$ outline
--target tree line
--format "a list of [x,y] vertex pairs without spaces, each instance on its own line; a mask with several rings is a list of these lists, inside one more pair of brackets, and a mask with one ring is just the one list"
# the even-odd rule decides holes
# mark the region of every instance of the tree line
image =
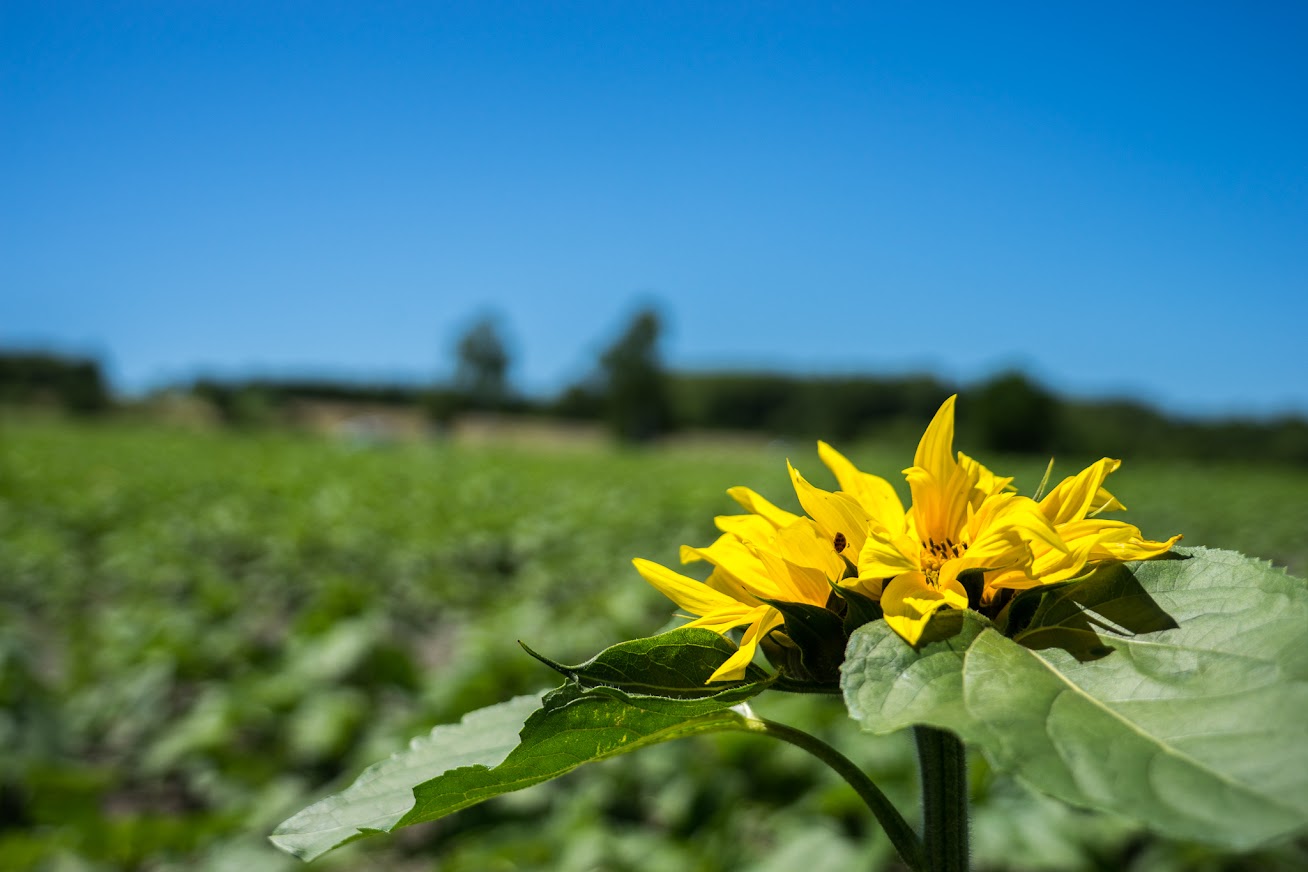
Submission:
[[[513,389],[512,356],[501,325],[494,317],[477,320],[456,343],[453,378],[436,385],[372,385],[302,380],[197,380],[184,388],[209,404],[231,426],[257,426],[278,420],[278,413],[295,400],[326,400],[422,409],[438,427],[469,413],[495,413],[604,423],[618,441],[640,444],[680,430],[750,431],[780,438],[823,439],[840,443],[918,432],[947,395],[960,393],[962,438],[979,450],[1020,454],[1187,458],[1197,460],[1237,460],[1308,465],[1308,420],[1302,418],[1197,420],[1170,415],[1130,399],[1086,400],[1061,397],[1021,372],[1008,372],[964,387],[930,376],[827,376],[758,372],[679,372],[667,370],[659,353],[663,324],[655,309],[639,310],[598,357],[590,374],[552,397],[531,397]],[[96,361],[41,355],[0,354],[0,404],[54,403],[79,414],[97,414],[113,406]]]
[[0,405],[15,406],[47,405],[57,407],[78,415],[96,414],[108,410],[113,403],[99,364],[94,359],[42,353],[0,352]]

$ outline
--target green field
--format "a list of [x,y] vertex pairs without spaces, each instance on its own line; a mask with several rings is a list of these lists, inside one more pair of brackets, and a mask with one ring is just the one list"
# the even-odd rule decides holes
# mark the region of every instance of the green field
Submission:
[[[789,506],[786,455],[818,484],[832,485],[810,445],[594,452],[475,448],[441,444],[365,448],[287,435],[239,435],[9,420],[0,434],[0,869],[292,869],[301,865],[270,848],[265,836],[280,820],[427,730],[477,707],[557,683],[515,640],[567,663],[668,625],[671,606],[636,576],[631,556],[674,564],[679,544],[710,541],[713,515],[733,511],[724,489],[745,483]],[[793,750],[756,738],[732,736],[668,744],[395,835],[358,842],[314,864],[339,869],[765,870],[874,868],[891,853],[853,792]],[[1187,543],[1236,549],[1308,574],[1308,470],[1128,461],[1110,483],[1147,536],[1185,533]],[[980,760],[973,763],[976,866],[985,869],[1017,855],[1029,869],[1297,869],[1308,861],[1304,845],[1285,845],[1252,857],[1219,857],[1201,847],[1153,840],[1125,821],[1074,811],[989,774]],[[824,735],[866,768],[901,805],[913,803],[914,764],[906,737],[872,739],[858,734],[837,699],[765,695],[755,708]],[[842,447],[865,468],[894,479],[911,457],[912,443]],[[985,459],[1030,491],[1043,473],[1044,462]],[[1060,459],[1059,476],[1080,468]]]

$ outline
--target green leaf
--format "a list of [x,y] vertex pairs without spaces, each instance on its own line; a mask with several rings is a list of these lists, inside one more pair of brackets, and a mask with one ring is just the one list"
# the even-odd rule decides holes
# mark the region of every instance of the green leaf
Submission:
[[426,736],[414,739],[407,749],[366,769],[347,789],[306,808],[279,826],[270,838],[277,847],[307,861],[362,835],[390,830],[414,807],[413,785],[463,767],[494,767],[501,763],[519,743],[519,733],[530,714],[541,707],[541,695],[526,695],[467,714],[458,724],[437,726]]
[[734,643],[720,634],[703,628],[684,627],[654,636],[613,645],[584,663],[573,666],[560,664],[537,653],[523,643],[518,642],[531,655],[570,679],[586,687],[602,685],[617,687],[632,693],[695,698],[716,696],[725,689],[756,685],[770,679],[765,671],[752,664],[748,667],[744,681],[706,683],[716,669],[738,650]]
[[[1146,590],[1134,573],[1124,570],[1119,563],[1101,568],[1080,582],[1059,586],[1043,597],[1025,631],[1029,633],[1046,627],[1065,626],[1086,629],[1092,626],[1112,632],[1131,634],[1151,633],[1176,628],[1177,623]],[[1159,567],[1182,560],[1181,555],[1168,555],[1151,562],[1150,566]]]
[[1115,649],[1108,645],[1100,635],[1088,626],[1058,626],[1034,628],[1019,635],[1015,640],[1022,646],[1036,650],[1056,648],[1071,654],[1078,660],[1083,662],[1100,659],[1111,654]]
[[[845,669],[846,698],[852,714],[875,732],[910,718],[953,730],[983,750],[996,768],[1014,772],[1025,782],[1064,801],[1128,816],[1168,835],[1244,850],[1303,829],[1308,822],[1308,647],[1302,642],[1308,623],[1308,584],[1266,564],[1229,552],[1187,548],[1188,560],[1169,559],[1104,567],[1091,578],[1087,591],[1056,591],[1032,620],[1045,626],[1071,628],[1081,615],[1090,626],[1126,629],[1143,621],[1176,625],[1124,637],[1105,632],[1098,637],[1115,651],[1108,657],[1084,662],[1060,648],[1031,650],[991,629],[978,634],[959,658],[925,648],[920,657],[940,669],[916,696],[900,676],[885,671],[894,661],[862,630],[852,641]],[[909,658],[907,675],[928,668]]]
[[744,718],[726,706],[728,696],[743,697],[741,690],[728,691],[716,699],[684,700],[632,695],[611,687],[582,688],[567,684],[546,696],[542,709],[531,716],[522,730],[522,742],[500,765],[490,769],[472,767],[456,770],[418,785],[414,790],[415,806],[399,823],[399,827],[434,819],[492,797],[561,776],[582,765],[669,740],[739,727]]
[[976,612],[943,610],[932,617],[930,629],[939,622],[962,622],[955,634],[915,649],[908,644],[883,621],[866,624],[851,635],[842,672],[842,687],[849,710],[865,731],[881,734],[893,732],[912,725],[927,725],[955,730],[966,739],[972,739],[961,728],[970,724],[963,707],[962,671],[964,655],[968,647],[990,623]]
[[[656,679],[645,684],[667,689],[675,677],[675,694],[637,694],[609,684],[585,685],[574,680],[543,696],[526,696],[470,714],[456,725],[438,727],[428,736],[414,741],[409,749],[366,770],[352,786],[305,809],[281,825],[271,837],[276,846],[307,861],[355,838],[438,818],[490,798],[560,776],[580,766],[671,739],[740,727],[745,718],[730,709],[761,691],[768,682],[716,683],[705,689],[702,682],[737,649],[728,641],[709,633],[726,644],[716,644],[699,633],[676,632],[613,647],[577,669],[580,674],[639,682],[642,675]],[[642,659],[642,652],[656,654],[651,662]]]

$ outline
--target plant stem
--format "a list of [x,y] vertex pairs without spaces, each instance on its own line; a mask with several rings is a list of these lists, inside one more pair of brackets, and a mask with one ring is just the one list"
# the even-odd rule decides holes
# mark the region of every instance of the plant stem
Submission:
[[914,729],[921,772],[925,860],[925,872],[967,872],[969,865],[968,832],[968,786],[965,747],[953,732],[917,725]]
[[856,792],[872,812],[890,839],[905,864],[914,872],[924,872],[922,842],[900,813],[868,776],[846,757],[820,739],[789,726],[761,718],[751,714],[742,719],[739,729],[748,732],[764,734],[796,746],[810,753],[836,771]]

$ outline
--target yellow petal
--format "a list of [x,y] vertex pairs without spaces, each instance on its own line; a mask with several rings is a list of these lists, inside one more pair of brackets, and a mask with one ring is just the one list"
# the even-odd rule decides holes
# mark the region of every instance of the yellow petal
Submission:
[[843,575],[846,567],[844,555],[851,558],[856,557],[848,547],[841,552],[835,550],[834,543],[826,538],[811,519],[803,517],[794,523],[777,531],[771,542],[785,559],[798,565],[822,570],[835,580]]
[[778,507],[748,487],[739,486],[728,489],[727,494],[749,512],[762,517],[777,527],[782,527],[794,522],[799,516]]
[[863,595],[877,601],[881,596],[885,583],[885,579],[879,578],[866,578],[860,577],[846,579],[839,582],[840,587]]
[[1161,542],[1143,540],[1137,527],[1120,521],[1089,518],[1060,525],[1058,531],[1068,550],[1061,553],[1043,546],[1038,542],[1032,543],[1034,557],[1030,566],[1023,574],[1004,573],[986,581],[988,585],[997,588],[1021,589],[1039,584],[1047,584],[1076,578],[1098,561],[1148,559],[1166,552],[1180,537]]
[[740,515],[724,515],[716,516],[714,520],[715,525],[722,532],[731,534],[747,542],[760,542],[765,541],[776,533],[777,528],[775,524],[760,515],[744,514]]
[[870,516],[873,523],[881,525],[893,534],[903,532],[905,511],[902,502],[892,485],[883,478],[861,471],[851,462],[827,443],[819,441],[818,448],[820,458],[836,477],[841,489],[860,503]]
[[1068,544],[1067,552],[1060,552],[1037,543],[1031,543],[1032,555],[1030,562],[993,573],[986,573],[986,589],[1008,589],[1021,590],[1040,585],[1056,583],[1073,578],[1082,573],[1089,558],[1093,544],[1087,540]]
[[948,481],[956,464],[952,451],[954,432],[954,408],[957,394],[946,399],[933,418],[920,441],[916,451],[913,465],[929,471],[940,482]]
[[791,602],[795,602],[821,606],[825,605],[831,593],[827,574],[819,569],[798,566],[776,553],[758,549],[755,553],[766,568],[768,576],[777,582],[777,586],[786,592],[783,596],[776,598]]
[[1138,528],[1124,523],[1120,527],[1115,524],[1110,535],[1101,536],[1096,542],[1096,546],[1091,555],[1091,560],[1101,560],[1108,559],[1121,561],[1149,559],[1163,554],[1182,538],[1179,534],[1165,541],[1155,541],[1143,539]]
[[756,550],[735,536],[724,534],[706,548],[694,548],[683,545],[683,555],[689,553],[696,555],[729,574],[747,590],[757,598],[791,601],[804,601],[803,595],[794,587],[788,574],[784,572],[774,575]]
[[732,576],[723,570],[715,567],[704,583],[709,587],[752,607],[758,605],[758,598],[751,593]]
[[795,491],[804,510],[816,524],[822,535],[834,542],[837,534],[845,536],[846,546],[855,554],[861,552],[870,524],[870,515],[857,501],[844,493],[832,493],[816,487],[806,481],[802,476],[788,461],[787,465]]
[[940,587],[931,584],[921,572],[915,572],[902,575],[892,580],[882,592],[881,601],[886,623],[910,645],[916,645],[925,631],[931,617],[935,612],[946,607],[965,609],[968,603],[965,589],[956,581]]
[[1013,478],[996,476],[992,471],[974,459],[960,451],[957,456],[959,464],[966,470],[975,474],[977,488],[987,495],[992,495],[1000,493],[1010,488]]
[[1104,457],[1078,474],[1065,479],[1040,501],[1040,508],[1048,519],[1056,525],[1082,520],[1093,510],[1116,510],[1123,507],[1102,486],[1107,477],[1121,465],[1119,460]]
[[987,541],[995,536],[1006,542],[1012,540],[1008,533],[1016,533],[1024,542],[1039,543],[1043,546],[1066,554],[1068,547],[1059,531],[1055,529],[1043,512],[1040,506],[1028,497],[1008,493],[986,498],[969,520],[967,527],[971,543],[967,552],[991,548]]
[[739,611],[742,603],[696,580],[675,572],[651,561],[637,558],[632,562],[643,578],[681,608],[697,616],[707,616],[718,613]]
[[780,614],[774,608],[763,606],[751,613],[752,622],[743,635],[738,651],[725,661],[710,677],[706,683],[728,680],[738,680],[744,677],[747,668],[752,661],[761,638],[770,630],[782,622]]
[[1102,486],[1097,492],[1092,503],[1089,515],[1092,517],[1103,512],[1116,511],[1123,511],[1127,509],[1120,501]]
[[753,622],[753,610],[744,610],[738,614],[734,613],[730,615],[716,615],[696,619],[682,626],[707,629],[724,635],[731,630]]
[[1026,542],[1013,533],[1010,544],[1002,548],[997,547],[985,553],[975,552],[970,547],[963,557],[947,560],[939,569],[938,583],[941,587],[956,585],[959,575],[968,570],[980,570],[985,571],[1005,569],[1029,565],[1032,558],[1030,549]]
[[1021,568],[1015,568],[1006,570],[1000,570],[993,573],[987,573],[985,579],[985,592],[983,596],[983,603],[988,603],[993,597],[995,590],[1004,589],[1023,590],[1050,582],[1033,577]]
[[860,579],[890,578],[908,572],[916,572],[919,568],[918,556],[921,547],[906,535],[893,541],[888,541],[877,531],[867,537],[863,549],[859,552],[857,564]]
[[928,469],[915,466],[904,470],[913,497],[913,505],[909,513],[912,528],[921,542],[933,539],[939,543],[949,539],[957,542],[973,502],[975,474],[954,463],[947,479],[940,479]]

